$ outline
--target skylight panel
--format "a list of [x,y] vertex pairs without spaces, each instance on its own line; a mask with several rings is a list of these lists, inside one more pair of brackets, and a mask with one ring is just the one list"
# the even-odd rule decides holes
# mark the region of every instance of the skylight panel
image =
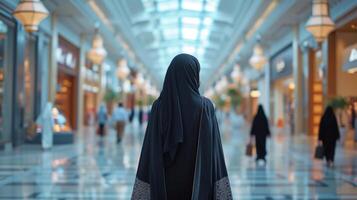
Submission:
[[217,2],[213,1],[207,1],[205,5],[205,6],[204,10],[208,12],[216,12],[217,10]]
[[203,24],[207,26],[208,26],[212,25],[213,21],[212,17],[205,17],[203,20]]
[[203,9],[203,2],[201,1],[187,0],[183,0],[182,3],[182,8],[186,10],[198,11],[202,11]]
[[161,11],[177,10],[179,7],[178,1],[164,1],[162,2],[157,2],[157,7],[158,11],[163,12]]
[[160,20],[160,24],[163,25],[174,25],[176,24],[177,26],[178,22],[178,18],[166,17],[161,17]]
[[182,50],[184,53],[193,54],[196,52],[196,48],[193,46],[184,45],[182,48]]
[[182,31],[182,37],[185,39],[192,40],[196,40],[198,35],[198,30],[193,28],[183,28]]
[[184,24],[199,25],[201,21],[200,18],[194,17],[182,17],[182,23]]
[[200,39],[207,39],[209,36],[209,30],[207,29],[202,29],[200,35]]
[[167,40],[170,39],[178,38],[179,33],[178,29],[174,29],[166,28],[168,29],[164,29],[162,30],[164,38]]

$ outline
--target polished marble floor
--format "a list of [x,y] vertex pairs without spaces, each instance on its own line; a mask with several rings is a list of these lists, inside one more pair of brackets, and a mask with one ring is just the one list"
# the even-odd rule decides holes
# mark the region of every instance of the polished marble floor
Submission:
[[[103,141],[99,141],[94,132],[94,128],[87,128],[79,134],[74,145],[55,146],[51,151],[43,151],[37,146],[24,145],[11,152],[0,152],[0,199],[130,199],[131,192],[142,141],[144,131],[135,125],[126,128],[126,134],[122,144],[115,144],[115,135],[112,130]],[[300,136],[290,137],[286,131],[280,130],[274,130],[274,136],[268,141],[268,162],[266,166],[257,166],[253,158],[249,158],[244,155],[248,132],[247,126],[243,124],[239,125],[229,120],[224,120],[221,124],[222,140],[234,198],[239,199],[289,200],[298,199],[350,199],[357,199],[357,146],[350,142],[346,147],[339,145],[336,154],[336,166],[332,169],[326,168],[323,162],[312,159],[312,154],[316,139],[309,137]]]

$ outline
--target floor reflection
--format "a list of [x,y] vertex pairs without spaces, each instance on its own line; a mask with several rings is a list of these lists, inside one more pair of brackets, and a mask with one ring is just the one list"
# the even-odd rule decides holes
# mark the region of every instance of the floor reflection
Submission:
[[[55,146],[51,151],[43,152],[39,147],[24,145],[20,149],[10,153],[0,152],[0,199],[130,199],[131,192],[145,130],[135,125],[129,125],[126,130],[126,134],[121,145],[116,144],[116,137],[113,130],[109,131],[108,136],[101,140],[96,137],[93,128],[87,128],[80,133],[74,145]],[[350,143],[346,149],[339,145],[336,154],[336,165],[334,169],[329,169],[325,167],[323,162],[312,159],[312,154],[316,139],[302,136],[291,137],[285,130],[274,130],[274,136],[268,141],[268,162],[266,166],[258,166],[253,158],[249,158],[244,155],[245,146],[248,140],[248,132],[249,126],[238,120],[218,119],[221,123],[221,133],[228,170],[235,199],[357,199],[357,152]]]

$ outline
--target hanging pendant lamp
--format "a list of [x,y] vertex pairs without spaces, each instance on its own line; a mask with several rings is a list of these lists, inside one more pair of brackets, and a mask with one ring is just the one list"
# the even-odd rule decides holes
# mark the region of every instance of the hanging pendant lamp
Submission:
[[107,53],[104,47],[103,46],[103,40],[99,33],[98,28],[95,30],[95,34],[92,43],[92,47],[88,53],[87,56],[90,61],[95,64],[101,64],[104,60],[107,54]]
[[117,71],[117,75],[120,80],[122,80],[126,79],[130,72],[130,70],[127,65],[127,61],[125,59],[121,59],[120,61],[119,59]]
[[265,58],[263,49],[259,43],[258,43],[254,46],[253,53],[253,54],[249,61],[250,65],[254,68],[259,71],[262,70],[262,69],[266,63],[266,58]]
[[231,76],[232,80],[236,83],[240,83],[238,82],[242,79],[241,78],[240,66],[237,64],[233,69],[232,74],[231,72]]
[[26,32],[34,32],[38,31],[38,26],[41,21],[49,15],[48,11],[45,7],[40,0],[21,0],[21,1],[18,5],[13,13],[14,16],[22,23],[25,28]]
[[329,15],[329,7],[328,0],[313,0],[312,13],[312,15],[306,24],[305,28],[314,36],[315,40],[319,43],[326,39],[326,38],[331,31],[335,28],[335,25]]

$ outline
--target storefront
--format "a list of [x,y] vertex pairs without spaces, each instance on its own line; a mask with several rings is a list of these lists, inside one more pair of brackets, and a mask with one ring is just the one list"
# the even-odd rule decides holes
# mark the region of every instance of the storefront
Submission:
[[[341,140],[352,141],[352,113],[353,105],[356,105],[357,93],[356,84],[357,86],[357,18],[357,9],[341,19],[337,20],[337,29],[332,33],[330,35],[328,39],[328,58],[327,56],[328,63],[326,71],[326,78],[327,86],[326,90],[327,98],[327,102],[332,103],[337,101],[342,98],[346,101],[347,105],[344,106],[335,104],[336,116],[342,133],[343,139]],[[354,107],[354,108],[356,112],[356,107]]]
[[11,126],[12,120],[12,114],[11,110],[12,104],[12,95],[4,95],[7,94],[12,94],[13,85],[11,80],[13,76],[14,71],[12,69],[13,63],[13,59],[15,52],[14,46],[15,44],[15,34],[16,28],[15,23],[9,16],[5,8],[4,9],[0,3],[0,67],[0,146],[2,146],[6,143],[12,143],[12,137],[10,134],[13,127]]
[[293,98],[293,93],[295,87],[292,74],[292,45],[290,44],[281,50],[270,59],[270,63],[271,97],[271,118],[274,125],[279,128],[289,127],[292,132],[294,123],[293,116],[294,109]]
[[48,37],[41,29],[38,32],[30,34],[26,32],[23,27],[12,15],[12,7],[8,5],[4,2],[0,2],[0,147],[3,144],[10,144],[10,146],[17,146],[23,143],[30,135],[37,133],[30,128],[34,125],[36,118],[41,111],[41,105],[47,101],[47,94],[45,88],[47,84],[48,55],[49,52],[48,47],[49,44]]
[[64,38],[60,36],[59,39],[59,45],[57,51],[57,59],[58,67],[56,95],[55,100],[55,107],[53,110],[53,116],[55,120],[55,124],[54,128],[55,132],[72,132],[73,129],[76,129],[76,114],[77,82],[77,75],[79,56],[79,49],[71,43]]
[[95,118],[96,112],[99,105],[98,98],[98,94],[100,85],[99,78],[99,66],[97,65],[93,65],[90,61],[86,60],[86,65],[84,79],[84,83],[83,87],[84,91],[84,98],[83,111],[84,123],[86,126],[91,125],[93,125]]

